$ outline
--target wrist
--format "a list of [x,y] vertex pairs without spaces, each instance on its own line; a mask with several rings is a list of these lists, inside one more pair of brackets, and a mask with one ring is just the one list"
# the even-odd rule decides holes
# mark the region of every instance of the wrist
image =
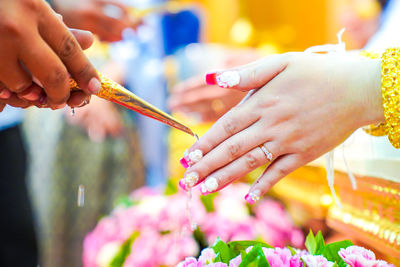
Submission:
[[361,119],[362,125],[361,126],[372,124],[378,125],[385,122],[385,119],[383,107],[381,87],[381,61],[378,59],[363,59],[360,67],[361,73],[360,79],[361,83],[361,87],[359,92],[363,95],[362,99],[364,100],[362,104],[363,104],[362,114],[364,115],[362,121]]

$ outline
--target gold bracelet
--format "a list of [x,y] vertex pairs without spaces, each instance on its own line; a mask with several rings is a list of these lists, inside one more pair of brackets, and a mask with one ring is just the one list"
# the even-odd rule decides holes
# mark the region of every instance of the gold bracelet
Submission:
[[[388,131],[386,123],[380,123],[376,125],[374,124],[373,124],[363,127],[363,130],[367,133],[373,136],[383,136],[388,135]],[[360,52],[359,55],[362,56],[372,59],[377,59],[381,57],[382,56],[378,53],[367,51],[364,50]]]
[[400,148],[400,84],[399,80],[400,76],[400,48],[388,48],[382,56],[381,61],[381,83],[382,97],[384,113],[388,135],[389,140],[395,148]]

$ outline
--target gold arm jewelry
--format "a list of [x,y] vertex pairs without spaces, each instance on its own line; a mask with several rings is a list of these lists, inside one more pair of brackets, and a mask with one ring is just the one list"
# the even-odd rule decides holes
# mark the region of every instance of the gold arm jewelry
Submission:
[[[134,94],[117,83],[106,77],[99,73],[101,84],[101,89],[96,95],[101,98],[118,104],[142,114],[146,116],[161,122],[196,137],[196,135],[191,129],[180,122],[168,114],[155,107],[149,103]],[[70,84],[71,90],[81,90],[73,79],[71,79]]]
[[383,107],[384,111],[385,119],[388,135],[389,140],[395,148],[400,148],[400,84],[399,80],[400,76],[400,48],[388,48],[383,54],[381,60],[381,86]]

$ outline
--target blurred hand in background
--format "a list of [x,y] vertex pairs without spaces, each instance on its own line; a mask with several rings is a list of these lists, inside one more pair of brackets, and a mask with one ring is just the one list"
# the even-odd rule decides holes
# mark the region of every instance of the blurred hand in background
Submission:
[[65,23],[70,27],[77,28],[90,31],[97,35],[101,41],[114,42],[122,39],[122,31],[127,28],[135,28],[140,24],[140,20],[136,19],[131,15],[129,13],[128,7],[117,0],[54,0],[54,7],[56,11],[62,15]]

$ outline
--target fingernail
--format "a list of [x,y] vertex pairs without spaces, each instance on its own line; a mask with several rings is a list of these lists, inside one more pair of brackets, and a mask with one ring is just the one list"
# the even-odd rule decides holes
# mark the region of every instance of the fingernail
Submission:
[[21,98],[25,99],[23,100],[32,101],[36,101],[40,98],[40,94],[39,93],[35,91],[31,91],[31,92],[25,95],[21,96]]
[[258,200],[259,202],[260,196],[260,192],[259,190],[255,190],[255,191],[249,193],[245,196],[245,200],[251,205],[255,204]]
[[101,82],[96,78],[92,78],[89,82],[88,87],[91,92],[96,94],[97,93],[100,91],[101,87]]
[[61,109],[65,107],[67,105],[64,103],[62,104],[56,105],[52,105],[52,109]]
[[185,158],[183,156],[180,160],[180,164],[186,169],[189,168],[189,164]]
[[42,95],[39,99],[39,103],[42,105],[46,104],[46,96]]
[[183,179],[181,179],[178,184],[179,184],[180,187],[185,191],[187,191],[188,190],[185,184]]
[[198,149],[194,150],[194,151],[189,153],[188,158],[189,156],[189,164],[193,165],[194,164],[198,162],[202,159],[203,155],[202,151]]
[[204,195],[206,195],[218,189],[218,181],[215,177],[209,176],[201,185],[201,193]]
[[206,74],[205,80],[206,78],[206,83],[209,85],[217,85],[217,81],[216,76],[217,78],[217,73],[213,72],[215,73],[210,73]]
[[217,85],[223,88],[226,88],[233,87],[239,84],[240,82],[240,76],[238,72],[236,71],[225,71],[227,72],[223,72],[217,75],[216,76],[215,80]]
[[5,89],[3,89],[0,93],[0,99],[7,99],[11,96],[11,92],[9,90]]

